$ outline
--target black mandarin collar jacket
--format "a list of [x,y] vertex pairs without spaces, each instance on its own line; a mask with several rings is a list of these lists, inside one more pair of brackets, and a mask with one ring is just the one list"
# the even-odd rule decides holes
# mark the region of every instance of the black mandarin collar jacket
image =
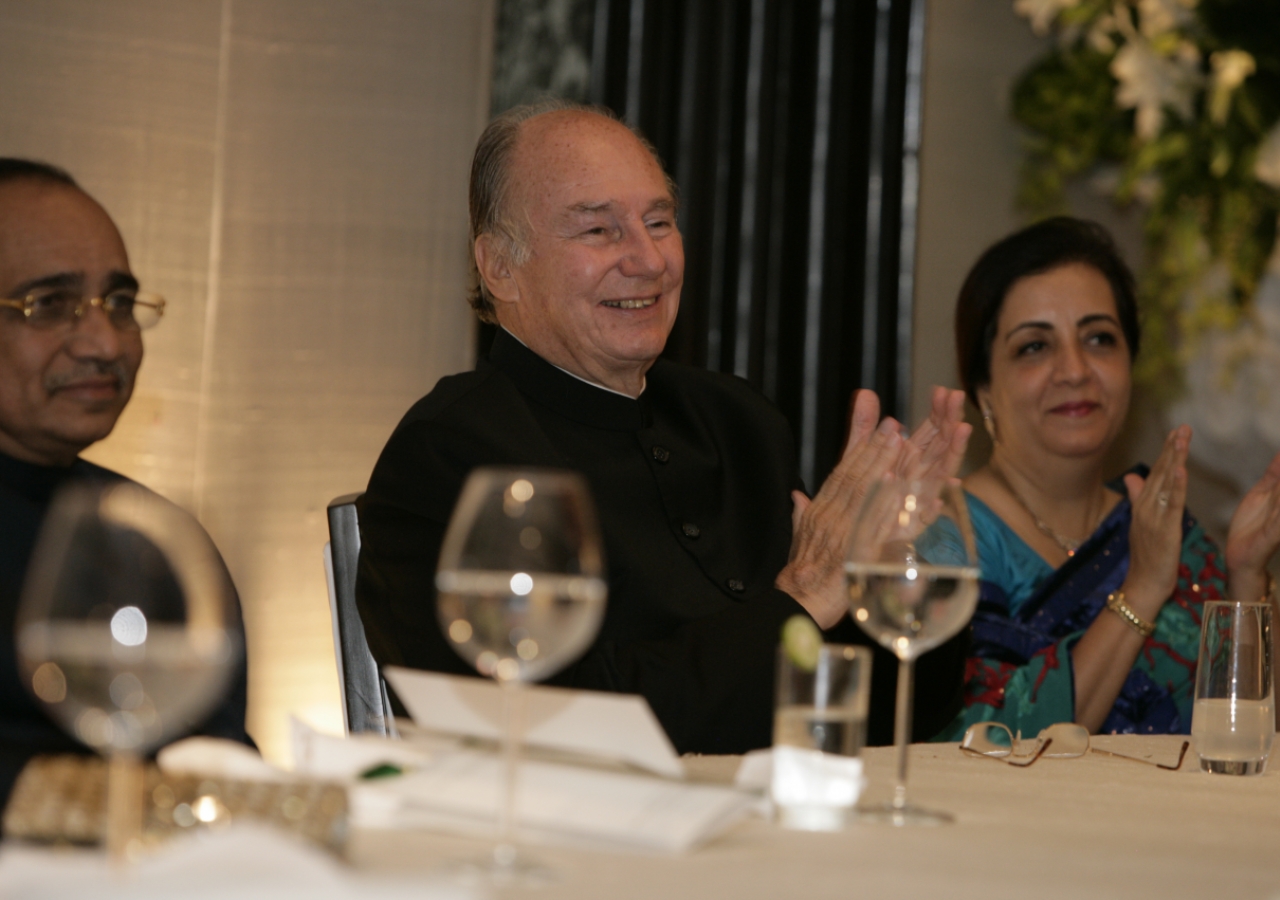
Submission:
[[[387,443],[358,507],[362,542],[356,595],[371,649],[380,663],[461,674],[475,674],[449,645],[436,620],[434,574],[444,531],[468,471],[480,465],[529,465],[571,469],[584,474],[596,503],[605,543],[609,590],[605,621],[591,650],[548,683],[644,695],[680,752],[737,753],[771,744],[775,656],[781,624],[803,608],[772,584],[788,558],[791,536],[791,489],[800,487],[791,432],[781,413],[741,379],[658,360],[648,372],[645,392],[635,400],[583,382],[549,364],[502,330],[474,372],[446,377],[408,412]],[[922,658],[917,691],[917,736],[936,733],[958,709],[964,646],[956,642]],[[896,660],[880,650],[875,668],[870,740],[891,742]],[[827,639],[867,644],[869,640],[846,619]]]

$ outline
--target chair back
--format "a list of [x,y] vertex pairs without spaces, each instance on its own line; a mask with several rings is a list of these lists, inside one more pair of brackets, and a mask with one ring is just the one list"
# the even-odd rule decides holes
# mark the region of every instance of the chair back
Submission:
[[368,732],[395,737],[395,726],[386,687],[368,646],[355,599],[356,571],[361,544],[356,505],[361,493],[339,496],[327,508],[330,539],[325,551],[338,678],[342,696],[344,720],[348,733]]

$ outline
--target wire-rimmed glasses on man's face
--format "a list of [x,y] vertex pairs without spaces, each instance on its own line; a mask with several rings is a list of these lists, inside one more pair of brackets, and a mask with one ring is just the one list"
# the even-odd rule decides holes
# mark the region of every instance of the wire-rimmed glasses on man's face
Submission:
[[1069,758],[1080,757],[1091,752],[1155,766],[1160,769],[1175,771],[1179,769],[1189,746],[1189,741],[1183,741],[1176,763],[1166,764],[1147,759],[1122,754],[1092,746],[1088,729],[1073,723],[1057,723],[1042,730],[1033,742],[1022,740],[1020,731],[1016,735],[1002,722],[982,722],[969,726],[962,739],[959,750],[970,755],[987,757],[1021,767],[1028,767],[1041,757],[1056,758]]
[[84,298],[79,291],[66,288],[49,288],[30,292],[21,298],[0,299],[0,306],[18,310],[23,314],[25,322],[35,328],[52,329],[73,326],[93,307],[99,307],[117,330],[124,331],[147,329],[158,323],[164,312],[165,299],[157,294],[138,291],[132,288],[121,288],[96,297]]

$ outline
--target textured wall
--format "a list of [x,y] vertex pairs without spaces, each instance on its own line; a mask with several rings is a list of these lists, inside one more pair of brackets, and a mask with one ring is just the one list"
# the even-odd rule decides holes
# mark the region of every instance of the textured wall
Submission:
[[913,348],[913,410],[916,419],[928,413],[929,388],[936,383],[958,387],[952,321],[956,296],[970,266],[988,245],[1025,223],[1014,205],[1018,169],[1021,159],[1018,131],[1008,114],[1010,89],[1023,70],[1044,48],[1044,43],[1033,36],[1026,20],[1015,16],[1011,0],[929,0],[927,15],[918,250]]
[[488,114],[492,0],[99,0],[0,0],[0,154],[32,156],[66,166],[116,217],[142,282],[171,300],[164,322],[146,335],[147,353],[137,391],[114,435],[85,455],[151,486],[196,512],[222,549],[241,593],[250,634],[250,730],[269,755],[283,755],[290,712],[327,727],[341,727],[321,553],[328,499],[363,487],[378,452],[400,415],[442,375],[471,366],[472,320],[466,305],[466,177],[473,142]]

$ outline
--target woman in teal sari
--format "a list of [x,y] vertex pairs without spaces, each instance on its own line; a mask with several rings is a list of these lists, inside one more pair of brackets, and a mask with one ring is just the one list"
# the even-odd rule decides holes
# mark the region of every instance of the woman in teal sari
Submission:
[[1063,217],[1040,223],[998,242],[978,260],[961,290],[956,315],[958,357],[965,391],[981,412],[994,446],[989,463],[965,479],[983,574],[980,604],[972,625],[973,645],[966,673],[964,709],[938,740],[958,740],[968,724],[995,719],[1028,736],[1055,722],[1075,721],[1095,732],[1189,732],[1202,602],[1223,596],[1255,601],[1269,595],[1266,565],[1280,544],[1280,455],[1243,501],[1231,524],[1224,555],[1184,508],[1189,427],[1174,429],[1151,469],[1136,467],[1112,483],[1104,481],[1105,460],[1127,416],[1131,387],[1130,372],[1140,339],[1133,278],[1104,229],[1092,223]]

